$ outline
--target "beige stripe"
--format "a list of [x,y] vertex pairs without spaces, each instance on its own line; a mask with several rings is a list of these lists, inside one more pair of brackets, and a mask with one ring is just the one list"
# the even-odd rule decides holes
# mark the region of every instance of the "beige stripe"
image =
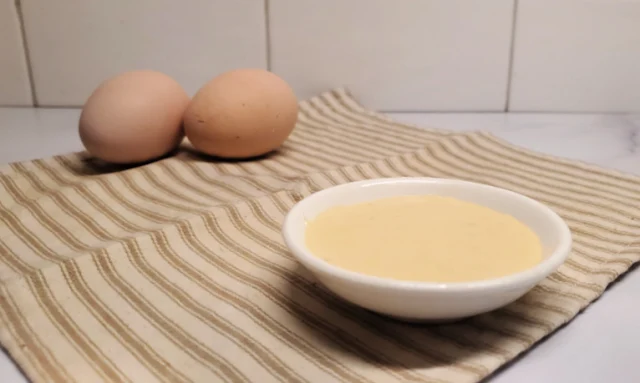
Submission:
[[[226,381],[231,380],[244,380],[242,373],[227,367],[200,342],[175,325],[172,321],[147,302],[145,298],[134,290],[127,281],[123,279],[108,257],[100,257],[94,257],[94,260],[111,287],[143,317],[178,348],[199,361],[210,370]],[[126,251],[128,257],[132,257],[128,248]],[[169,361],[164,360],[164,365]],[[139,283],[143,282],[141,279]]]
[[[60,234],[55,228],[55,224],[44,215],[41,208],[35,204],[30,206],[24,206],[29,213],[46,227],[49,231],[40,231],[37,236],[33,236],[24,226],[21,221],[14,213],[9,210],[0,209],[0,219],[7,224],[7,226],[17,237],[24,238],[29,238],[34,250],[37,250],[37,254],[41,257],[48,260],[53,261],[65,259],[53,251],[47,246],[43,246],[45,241],[49,244],[57,248],[61,247]],[[19,189],[13,187],[5,184],[5,188],[15,197],[19,194]]]
[[[508,164],[498,160],[500,152],[492,151],[493,148],[478,145],[479,140],[475,139],[473,135],[468,135],[465,141],[457,139],[451,140],[449,145],[444,145],[461,150],[450,154],[459,156],[462,154],[466,160],[471,152],[474,156],[473,160],[478,163],[482,161],[483,164],[492,164],[492,170],[505,174],[509,174],[538,185],[556,188],[556,190],[566,192],[556,194],[551,192],[551,190],[544,190],[550,194],[549,197],[557,196],[560,200],[570,197],[574,199],[578,198],[590,206],[605,208],[610,212],[617,213],[624,217],[628,216],[630,210],[637,214],[640,212],[640,209],[629,205],[625,211],[625,204],[621,203],[615,199],[609,197],[616,196],[617,189],[607,191],[606,195],[599,195],[590,192],[593,190],[591,183],[580,188],[580,184],[554,182],[558,178],[550,177],[546,172],[543,177],[533,164],[526,164],[524,161],[517,165],[512,162]],[[595,197],[600,200],[606,200],[606,205],[589,197]],[[536,175],[538,177],[530,177],[528,174]],[[636,197],[640,198],[640,193],[636,193]],[[582,174],[586,177],[589,174]],[[617,206],[617,209],[612,207]]]
[[[159,377],[174,376],[176,377],[180,375],[168,374],[166,368],[159,364],[155,365],[161,369],[157,375]],[[76,284],[75,286],[81,294],[84,293],[84,297],[86,302],[91,302],[91,300],[87,300],[88,295],[86,294],[87,289],[80,284]],[[72,274],[69,280],[73,282],[78,281],[78,274]],[[122,331],[127,327],[122,325],[119,325],[118,333],[121,334],[126,333],[126,331]],[[95,300],[91,304],[95,313],[95,310],[100,310],[99,305],[98,306]],[[111,319],[106,325],[112,327],[117,321],[113,320],[113,316]],[[69,273],[73,273],[74,268],[65,267],[65,270]],[[110,318],[104,313],[107,313],[104,310],[102,314],[103,319],[106,318]],[[144,354],[141,350],[137,350],[136,353],[139,354]],[[67,263],[67,266],[73,266],[73,263]],[[135,342],[133,343],[129,340],[128,340],[130,344],[135,344]],[[90,357],[94,358],[96,357],[90,354]],[[67,331],[73,331],[72,329]]]
[[44,346],[40,338],[31,326],[25,316],[20,310],[8,289],[4,286],[0,286],[0,319],[3,324],[0,333],[2,335],[1,340],[10,353],[12,357],[22,361],[26,359],[34,368],[27,372],[32,380],[45,380],[56,382],[72,382],[76,381],[68,372],[66,368],[59,363],[48,348]]
[[[155,185],[158,186],[162,187],[164,185],[158,184]],[[163,202],[159,200],[155,202],[161,203]],[[150,215],[153,213],[149,213]]]
[[302,158],[310,156],[320,159],[331,168],[336,168],[348,164],[357,163],[366,159],[363,157],[358,157],[351,155],[354,153],[344,154],[343,149],[339,147],[329,138],[321,140],[317,143],[297,141],[292,137],[283,144],[282,151],[287,155],[293,157],[300,157]]
[[[564,181],[570,183],[578,183],[597,190],[608,192],[620,193],[624,191],[628,193],[625,197],[630,198],[634,201],[638,201],[638,196],[637,191],[638,183],[637,179],[626,176],[613,171],[602,172],[599,168],[585,164],[576,161],[568,162],[558,159],[551,160],[548,156],[533,153],[524,149],[518,148],[517,152],[495,137],[485,134],[482,137],[485,143],[502,149],[502,153],[505,153],[505,157],[516,163],[520,163],[527,160],[532,160],[539,161],[538,167],[546,172],[548,176],[557,175],[563,176]],[[476,139],[477,144],[481,141]],[[479,134],[477,138],[481,138]]]
[[[21,241],[11,234],[5,234],[2,239],[5,243],[0,242],[0,283],[6,283],[26,273],[27,273],[34,269],[23,259],[27,256],[17,257],[15,254],[24,253],[20,248],[29,252],[30,254],[30,249],[22,243],[17,247],[10,242]],[[3,221],[0,221],[0,232],[9,233],[8,229]]]
[[[426,169],[419,169],[413,168],[412,171],[416,174],[420,174],[425,175],[431,173],[431,170],[425,170],[428,169],[433,169],[435,162],[432,157],[432,160],[428,164],[424,162],[419,162],[420,166],[424,166]],[[421,157],[404,157],[405,156],[397,158],[407,168],[411,166],[407,161],[409,158],[414,159],[421,159]],[[395,170],[402,174],[405,172],[396,167]],[[392,164],[392,161],[385,161],[389,164]],[[440,175],[439,173],[435,175]]]
[[88,224],[89,224],[89,220],[87,220],[83,223]]
[[[257,326],[262,327],[266,332],[275,337],[299,352],[303,356],[311,349],[309,345],[305,345],[291,338],[291,333],[277,321],[272,318],[263,310],[250,301],[235,293],[227,287],[240,282],[239,286],[245,285],[245,279],[241,278],[236,279],[236,275],[226,270],[232,266],[226,264],[216,256],[211,254],[202,259],[211,265],[211,273],[222,273],[226,278],[230,278],[226,285],[218,282],[223,282],[220,277],[214,278],[212,274],[204,274],[197,268],[191,266],[184,261],[184,257],[191,257],[186,249],[201,246],[188,234],[194,232],[187,221],[179,226],[179,238],[188,248],[182,248],[180,256],[169,246],[169,242],[163,233],[158,233],[157,246],[163,246],[162,253],[167,262],[171,263],[173,267],[188,278],[196,283],[210,294],[219,298],[252,318]],[[333,369],[332,365],[328,363],[323,363],[324,358],[309,358],[310,362],[323,369]],[[174,240],[174,245],[178,242]]]
[[[292,142],[299,142],[310,138],[314,141],[322,140],[323,144],[331,145],[332,142],[337,141],[348,142],[343,140],[346,138],[350,139],[349,144],[359,143],[359,147],[366,153],[364,157],[368,160],[375,158],[381,158],[387,155],[400,153],[407,149],[405,143],[404,148],[401,148],[398,143],[388,139],[389,136],[371,135],[361,131],[359,133],[353,132],[349,125],[341,124],[338,128],[325,123],[313,113],[315,109],[311,109],[302,113],[298,128],[294,132],[290,138]],[[347,145],[346,148],[351,151],[352,148]],[[371,156],[371,153],[377,153],[375,157]],[[417,149],[421,144],[414,144]],[[429,140],[423,138],[424,143]],[[384,146],[380,143],[388,143]],[[309,112],[309,116],[304,114]],[[345,157],[343,152],[342,157]]]
[[[268,335],[267,339],[273,343],[273,339],[281,341],[287,330],[271,318],[267,321],[263,320],[268,316],[260,310],[259,315],[254,315],[255,311],[245,309],[249,303],[238,294],[218,283],[210,275],[208,276],[183,261],[186,256],[187,246],[181,248],[180,257],[173,247],[164,232],[155,233],[153,240],[164,260],[178,273],[183,275],[185,279],[196,285],[208,294],[217,298],[226,305],[234,307],[238,313],[243,313],[252,322],[252,326],[261,326]],[[221,333],[229,332],[246,345],[246,350],[250,353],[254,353],[262,360],[257,361],[273,371],[278,372],[282,378],[290,380],[295,377],[296,382],[305,380],[282,361],[274,355],[270,355],[271,351],[265,348],[255,339],[251,339],[251,335],[238,328],[221,316],[215,320],[211,319],[207,322],[214,323],[220,322]],[[208,316],[217,316],[214,311],[209,311]],[[178,233],[182,243],[188,242]],[[285,340],[283,347],[288,347]],[[293,348],[293,353],[300,351]],[[175,239],[171,243],[178,243]],[[235,321],[241,318],[235,317]],[[281,352],[285,350],[281,348]]]
[[[229,264],[224,261],[224,256],[217,254],[197,240],[196,235],[191,226],[186,224],[179,226],[181,235],[185,242],[194,252],[202,255],[210,263],[227,274],[240,281],[244,284],[264,294],[269,293],[266,298],[272,300],[277,303],[275,299],[279,295],[274,288],[265,281],[257,278],[248,273]],[[310,345],[305,344],[302,340],[285,331],[282,335],[297,348],[308,354],[319,362],[327,366],[336,366],[333,368],[338,368],[341,364],[339,361],[333,360],[329,357]],[[354,376],[351,372],[346,369],[337,369],[333,372],[337,374],[343,379],[353,380],[354,379],[362,381],[361,377]],[[287,304],[279,304],[280,307],[290,312],[296,307],[287,301]],[[299,309],[292,311],[303,323],[308,323],[308,319],[296,313]],[[267,323],[273,321],[264,313],[261,318]],[[238,304],[248,305],[245,301],[239,301]],[[335,333],[326,334],[331,338]],[[259,312],[252,312],[257,316]],[[246,309],[250,309],[247,305]]]
[[[425,148],[426,155],[412,156],[407,158],[418,161],[422,164],[429,166],[433,168],[440,167],[441,174],[446,174],[450,176],[460,177],[464,179],[487,183],[503,187],[507,186],[511,189],[517,188],[522,191],[529,190],[528,194],[543,202],[557,207],[561,207],[565,216],[581,222],[582,226],[588,229],[593,228],[594,230],[607,231],[607,236],[614,236],[618,237],[623,241],[630,236],[634,236],[634,232],[623,232],[622,237],[620,232],[613,230],[598,222],[594,222],[589,218],[583,218],[584,216],[572,210],[570,206],[551,199],[541,192],[536,192],[530,188],[525,187],[514,177],[505,182],[505,177],[502,177],[498,174],[477,173],[482,167],[471,168],[468,161],[464,162],[458,160],[447,154],[446,150],[438,150],[437,145],[430,145]],[[584,235],[589,235],[594,238],[599,239],[605,238],[588,232],[583,232]],[[424,172],[424,170],[413,168],[415,174]]]
[[[459,156],[453,153],[446,143],[436,149],[431,145],[428,150],[431,157],[445,163],[453,169],[460,170],[455,173],[465,178],[476,178],[478,173],[481,169],[485,170],[483,178],[490,177],[492,184],[504,187],[511,185],[510,189],[523,192],[546,204],[561,209],[564,217],[580,222],[588,228],[593,226],[602,231],[606,231],[608,236],[631,236],[638,235],[632,230],[640,227],[631,219],[620,219],[616,219],[610,215],[606,220],[601,218],[596,214],[589,211],[590,208],[597,208],[597,205],[587,205],[584,209],[579,207],[580,203],[584,204],[589,202],[578,200],[579,196],[575,196],[573,200],[545,189],[538,188],[534,182],[528,182],[524,177],[510,176],[508,172],[493,169],[489,163],[476,164],[473,160],[464,160]],[[629,232],[620,230],[624,228],[630,228]],[[617,211],[609,209],[610,213]],[[622,241],[627,240],[622,237]]]
[[[176,282],[171,282],[156,269],[151,266],[145,258],[137,242],[132,242],[128,248],[130,261],[139,272],[178,305],[181,309],[211,326],[217,327],[216,331],[222,334],[253,357],[259,363],[269,370],[287,380],[303,381],[302,377],[298,375],[285,365],[276,357],[271,355],[268,350],[253,340],[245,333],[223,318],[192,299],[186,291],[177,286]],[[156,235],[152,240],[156,249],[160,252],[172,251],[171,246],[165,237]],[[228,369],[233,368],[231,364],[213,350],[205,346],[207,353],[215,354],[221,364]],[[235,374],[239,375],[240,371],[235,370]],[[167,254],[163,254],[166,259]]]
[[[97,254],[93,254],[90,259],[84,261],[85,265],[82,269],[93,276],[92,282],[96,287],[100,286],[100,290],[90,286],[81,269],[74,265],[70,265],[65,270],[75,281],[74,288],[78,297],[82,303],[102,324],[103,328],[111,334],[154,376],[161,381],[189,381],[188,377],[173,364],[168,361],[155,350],[172,350],[174,343],[159,330],[146,322],[144,316],[136,306],[132,305],[113,285],[99,260],[109,258],[109,254],[104,251]],[[183,350],[176,347],[172,356],[177,359],[183,358],[176,350]],[[109,301],[113,306],[108,305],[100,296],[109,297]],[[144,332],[140,327],[144,325]],[[116,311],[123,313],[119,315]]]
[[[266,230],[259,231],[260,225],[250,225],[242,217],[247,215],[233,209],[228,209],[229,216],[236,224],[239,231],[250,237],[253,241],[269,248],[277,254],[287,257],[287,249],[278,243],[269,238],[278,237],[280,230],[280,222],[275,219],[264,210],[265,203],[260,204],[255,201],[248,201],[247,203],[250,213],[263,225]],[[391,331],[391,332],[380,326],[369,318],[360,316],[359,321],[361,324],[366,325],[371,332],[367,335],[367,339],[378,335],[404,349],[419,355],[425,355],[425,349],[419,345],[430,344],[426,342],[416,343],[410,338],[405,337],[399,332]],[[341,301],[312,288],[309,281],[301,278],[291,283],[306,291],[311,296],[315,296],[319,299],[328,307],[336,307],[336,309],[349,314],[349,318],[358,318],[357,313]],[[284,201],[281,200],[280,194],[276,194],[273,198],[282,202],[273,206],[286,206]],[[437,334],[438,338],[449,337],[444,334]],[[287,209],[278,211],[281,214],[285,214]],[[243,240],[243,246],[246,247],[247,242]],[[433,351],[427,350],[426,355]],[[469,346],[469,343],[463,347]]]
[[[343,158],[340,160],[331,162],[334,166],[350,164],[355,164],[373,159],[382,158],[389,155],[395,155],[397,151],[386,148],[382,145],[371,147],[366,141],[363,143],[362,137],[357,137],[351,136],[346,132],[339,136],[330,134],[323,134],[322,130],[311,130],[307,133],[305,138],[314,143],[310,144],[305,143],[306,140],[300,139],[294,135],[290,137],[285,145],[297,152],[304,153],[311,148],[323,148],[325,153],[333,154],[331,158]],[[306,122],[300,122],[303,126]],[[345,140],[350,138],[350,142]]]
[[[558,187],[558,183],[548,183],[544,181],[549,177],[540,177],[540,174],[533,165],[520,162],[520,166],[514,166],[513,161],[509,162],[496,162],[500,154],[494,151],[486,152],[491,149],[483,145],[480,151],[478,145],[482,141],[474,142],[477,145],[470,145],[468,141],[461,136],[461,139],[448,141],[451,145],[452,150],[447,150],[448,143],[443,140],[444,148],[450,156],[457,156],[462,159],[462,155],[467,155],[463,159],[484,160],[497,165],[490,168],[498,170],[503,174],[507,174],[517,176],[519,180],[531,180],[533,185],[540,185]],[[581,189],[571,188],[571,184],[564,184],[565,189],[570,193],[559,194],[558,197],[565,199],[569,196],[583,198],[586,196],[590,196],[589,189],[579,188]],[[626,218],[628,215],[629,208],[634,209],[633,207],[627,207],[623,204],[619,206],[619,210],[613,210],[621,214],[621,218]],[[527,174],[535,174],[539,176],[534,179],[528,176]],[[593,199],[585,199],[587,203],[594,204]],[[596,206],[600,206],[610,208],[610,205],[601,205],[596,202]],[[468,153],[473,153],[475,157],[468,157]],[[474,138],[474,135],[467,135],[463,137]],[[545,191],[553,196],[556,195],[549,191]],[[457,151],[458,148],[463,149],[462,153]],[[633,220],[629,220],[628,223],[634,224]],[[541,190],[536,188],[529,188],[532,190]],[[495,156],[484,155],[490,153]],[[615,200],[608,201],[615,203]],[[482,165],[487,165],[483,161]],[[575,194],[570,192],[575,190]],[[581,211],[574,208],[575,211]],[[477,137],[485,137],[479,135]],[[524,171],[516,171],[521,169]],[[640,212],[640,208],[636,210]]]
[[[402,149],[399,153],[406,153],[409,148],[416,149],[428,142],[442,137],[444,133],[426,129],[417,129],[398,124],[379,124],[376,119],[356,113],[352,111],[344,109],[343,104],[338,100],[327,97],[321,97],[311,104],[312,110],[316,112],[315,117],[324,121],[331,125],[337,124],[344,130],[350,130],[357,134],[362,134],[366,135],[371,134],[388,142],[393,142]],[[389,134],[393,131],[393,135]]]
[[[134,382],[140,380],[151,381],[164,380],[166,376],[171,374],[155,374],[155,379],[144,359],[137,355],[146,353],[149,348],[140,350],[127,344],[127,339],[132,338],[130,329],[133,322],[128,319],[126,325],[114,315],[107,314],[100,300],[96,298],[96,290],[105,295],[105,285],[96,272],[88,272],[85,265],[84,272],[80,271],[81,267],[75,262],[66,262],[60,267],[47,268],[46,273],[46,281],[51,291],[52,298],[62,311],[68,312],[74,326],[71,337],[84,336],[90,336],[94,343],[100,347],[101,355],[87,359],[86,369],[95,369],[94,364],[106,362],[116,367],[122,378],[117,381],[130,381]],[[91,257],[78,261],[84,264],[91,263]],[[127,360],[126,364],[119,363],[122,358]],[[92,287],[87,286],[87,279],[91,281]],[[73,364],[78,364],[78,359],[70,361]],[[68,281],[68,283],[55,283],[58,281]],[[58,347],[59,342],[55,342],[54,347]],[[133,334],[134,339],[138,336]]]
[[91,338],[78,329],[77,325],[65,310],[61,308],[52,295],[49,287],[44,278],[40,273],[35,273],[28,281],[30,288],[49,318],[58,328],[61,332],[65,334],[85,359],[89,363],[95,368],[95,372],[102,376],[102,378],[111,381],[118,382],[127,380],[121,373],[117,367],[110,361],[94,342]]
[[[385,367],[388,363],[382,355],[377,354],[372,350],[367,349],[357,340],[352,338],[347,334],[342,334],[338,337],[334,336],[340,331],[318,318],[312,315],[302,306],[294,303],[279,291],[271,286],[266,286],[262,288],[270,293],[271,298],[283,308],[289,306],[297,316],[300,316],[301,320],[335,341],[336,345],[352,352],[356,352],[360,356],[382,368],[395,377],[395,373]],[[288,270],[281,268],[278,264],[266,262],[249,249],[245,247],[247,243],[246,241],[241,245],[233,240],[229,235],[222,230],[217,220],[214,216],[206,216],[205,220],[208,229],[223,246],[229,251],[241,256],[249,262],[272,272],[276,275],[282,278],[289,279]]]
[[[478,179],[472,172],[470,173],[455,171],[457,172],[447,172],[447,174],[454,175],[463,179],[470,179],[482,182],[486,182],[488,181],[484,176],[482,179]],[[434,149],[432,145],[426,149],[431,153],[430,158],[431,160],[428,166],[434,167],[437,163],[439,167],[441,164],[439,161],[444,161],[436,155],[437,151],[430,149]],[[424,159],[421,157],[414,157],[411,159],[419,159],[423,165],[427,165]],[[502,184],[497,182],[493,182],[493,177],[489,183],[497,185],[502,187]],[[565,265],[576,266],[570,259]],[[512,182],[511,185],[515,185],[515,182]],[[434,162],[434,158],[435,159],[439,160]],[[420,170],[414,169],[418,172]],[[596,227],[600,229],[602,227]],[[545,202],[544,200],[541,201]]]
[[[275,253],[283,253],[287,251],[283,246],[261,234],[254,229],[260,226],[255,224],[249,225],[242,217],[250,214],[251,209],[244,214],[239,213],[234,207],[225,207],[231,223],[235,226],[238,231],[235,236],[231,232],[225,233],[220,232],[219,235],[228,234],[227,238],[230,250],[248,256],[257,257],[250,247],[252,242],[259,246],[255,248],[266,248]],[[287,277],[287,269],[276,264],[265,264],[273,272],[282,277],[289,279],[291,283],[295,286],[305,290],[312,296],[316,295],[308,282],[301,278],[291,277]],[[354,316],[354,312],[350,310],[338,301],[332,299],[324,304],[329,307],[336,306],[345,314],[349,313],[352,320],[359,320],[361,324],[373,325],[366,318]],[[393,342],[398,341],[399,334],[385,334],[384,328],[376,327],[371,327],[372,332],[367,336],[384,335],[386,340]],[[411,349],[410,342],[403,338],[402,341],[397,343],[399,346],[408,350]],[[271,232],[272,236],[279,236],[279,229],[272,224],[267,223]],[[234,237],[242,238],[242,236],[246,236],[243,241],[233,241]],[[463,369],[472,370],[477,367],[468,366]],[[423,349],[417,349],[427,356]],[[262,263],[258,257],[256,262]],[[446,362],[446,360],[437,360],[440,362]],[[329,299],[325,294],[324,299]],[[417,347],[414,343],[413,347]]]
[[360,104],[347,92],[343,90],[337,90],[319,96],[324,102],[333,106],[336,112],[341,112],[340,115],[356,119],[374,126],[379,125],[382,129],[383,133],[386,131],[393,131],[395,135],[403,137],[406,142],[411,142],[417,139],[421,139],[427,135],[432,137],[448,135],[452,132],[442,130],[422,127],[404,123],[398,123],[386,115],[370,110],[366,109]]
[[[130,216],[128,221],[124,221],[117,218],[117,214],[109,213],[114,211],[110,205],[117,206],[121,201],[114,197],[113,191],[118,189],[111,184],[112,179],[93,179],[87,184],[78,184],[78,187],[74,191],[90,205],[96,211],[108,215],[112,222],[119,228],[132,233],[144,230],[144,224],[137,220],[133,221]],[[64,186],[73,184],[50,168],[45,167],[41,170],[59,185]]]
[[[387,134],[377,133],[370,133],[366,130],[363,131],[362,126],[357,126],[347,123],[338,123],[341,125],[331,125],[337,122],[326,119],[322,113],[312,108],[310,110],[301,112],[301,116],[298,126],[291,137],[298,137],[302,140],[320,136],[328,139],[335,138],[341,138],[359,142],[361,147],[367,147],[368,149],[375,150],[380,154],[381,150],[386,151],[386,155],[402,153],[406,152],[407,148],[407,143]],[[423,143],[432,141],[424,138],[420,141],[411,142],[413,149],[417,149],[421,147]]]

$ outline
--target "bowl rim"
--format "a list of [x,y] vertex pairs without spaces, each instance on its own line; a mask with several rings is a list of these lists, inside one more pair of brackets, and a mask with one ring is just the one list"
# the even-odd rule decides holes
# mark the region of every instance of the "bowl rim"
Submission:
[[[380,288],[419,291],[457,292],[481,289],[485,290],[502,289],[506,287],[524,284],[536,284],[558,269],[569,256],[573,241],[571,231],[565,221],[552,209],[539,201],[519,193],[506,189],[486,184],[456,179],[428,177],[393,177],[391,178],[379,178],[350,182],[330,187],[311,194],[296,203],[286,214],[282,228],[282,234],[285,242],[296,259],[312,272],[316,271],[363,285]],[[542,211],[559,233],[560,240],[557,246],[550,256],[533,267],[516,273],[497,278],[465,282],[438,283],[434,282],[397,280],[369,275],[345,269],[331,264],[312,254],[298,239],[294,238],[292,232],[293,218],[309,204],[341,189],[380,185],[387,183],[425,183],[458,185],[465,187],[483,188],[499,195],[508,196],[522,203],[527,203]]]

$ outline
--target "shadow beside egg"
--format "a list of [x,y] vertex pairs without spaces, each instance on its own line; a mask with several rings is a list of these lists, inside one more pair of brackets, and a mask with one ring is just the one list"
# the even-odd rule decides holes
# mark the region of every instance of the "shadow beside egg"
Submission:
[[137,163],[129,163],[125,164],[113,163],[105,161],[93,156],[87,152],[82,152],[80,162],[67,165],[68,170],[72,171],[75,175],[82,176],[97,176],[120,172],[142,167],[175,156],[180,150],[176,149],[160,157]]
[[201,152],[196,149],[187,141],[186,141],[181,144],[180,149],[182,155],[182,159],[189,161],[203,161],[215,163],[240,163],[260,161],[270,159],[278,155],[279,155],[280,150],[276,149],[263,155],[244,158],[226,158],[209,155]]

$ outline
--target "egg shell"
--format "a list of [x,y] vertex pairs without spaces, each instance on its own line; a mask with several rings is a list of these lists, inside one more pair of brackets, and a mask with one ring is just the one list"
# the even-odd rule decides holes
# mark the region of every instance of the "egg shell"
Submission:
[[185,136],[182,126],[182,118],[190,100],[188,95],[178,82],[167,75],[157,71],[143,70],[122,73],[100,84],[87,100],[83,108],[79,122],[79,134],[82,142],[88,152],[95,157],[111,163],[126,164],[146,162],[165,155],[175,149]]
[[269,71],[258,69],[238,69],[221,74],[207,83],[195,94],[184,116],[184,124],[186,135],[194,148],[208,155],[233,159],[250,158],[263,155],[277,149],[290,135],[296,125],[298,113],[298,102],[294,92],[284,80]]

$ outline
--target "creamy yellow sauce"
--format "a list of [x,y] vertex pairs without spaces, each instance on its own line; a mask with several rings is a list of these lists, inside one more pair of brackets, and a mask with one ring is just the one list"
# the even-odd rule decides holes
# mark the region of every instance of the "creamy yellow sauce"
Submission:
[[482,206],[448,197],[426,195],[392,197],[354,205],[334,207],[322,213],[307,223],[305,235],[306,246],[313,254],[338,267],[369,275],[400,280],[435,282],[466,282],[501,277],[531,268],[542,260],[542,247],[536,234],[521,222],[510,216]]

